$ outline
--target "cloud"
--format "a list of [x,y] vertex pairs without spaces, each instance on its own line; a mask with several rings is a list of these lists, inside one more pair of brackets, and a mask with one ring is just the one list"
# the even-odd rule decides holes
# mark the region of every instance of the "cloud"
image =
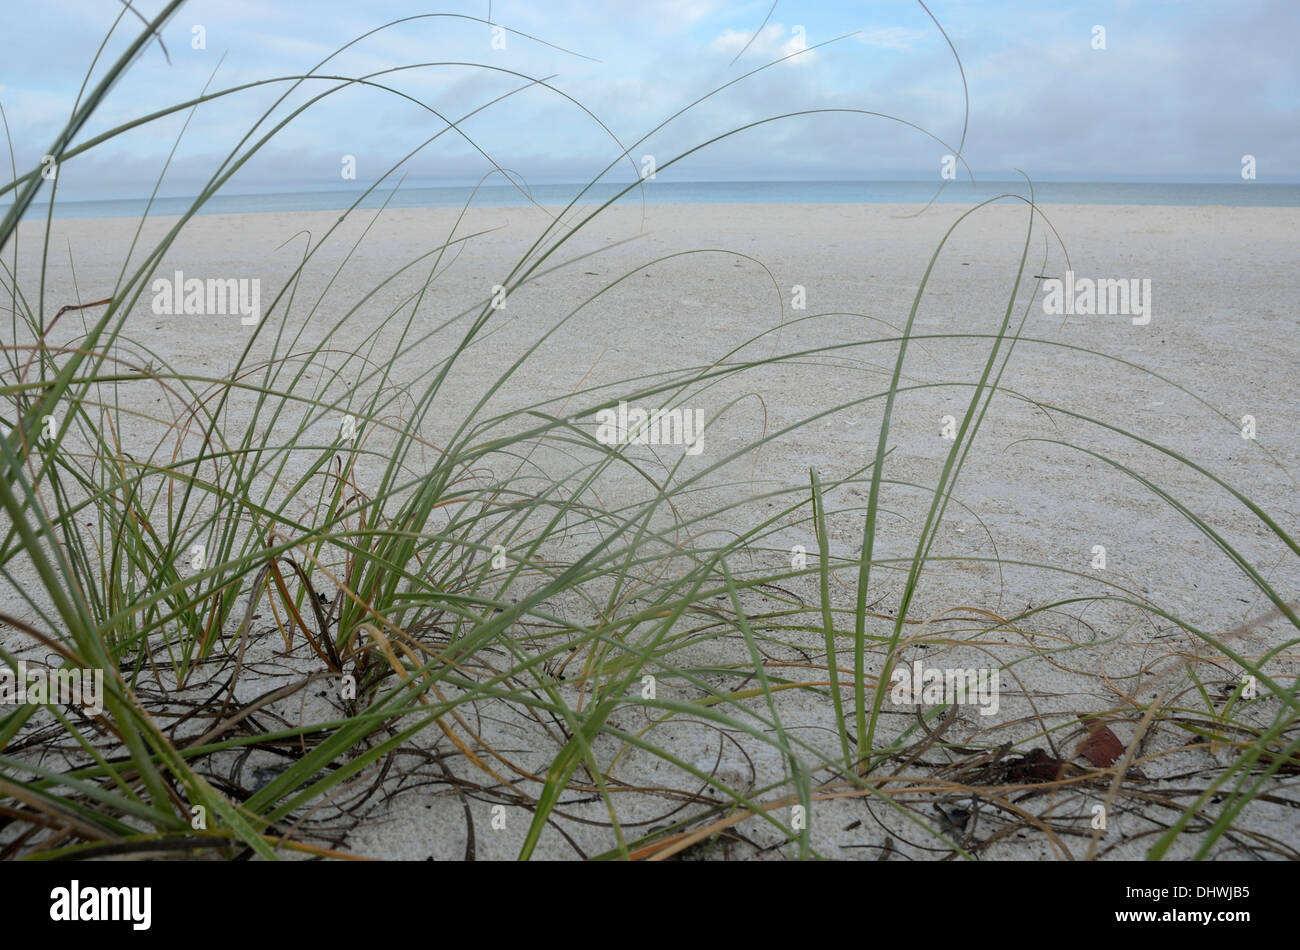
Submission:
[[756,33],[726,29],[712,41],[711,48],[721,54],[732,57],[744,50],[747,56],[771,61],[803,52],[789,61],[794,64],[809,65],[817,59],[817,52],[806,52],[812,44],[808,41],[806,28],[800,24],[788,27],[781,24],[771,24]]
[[[869,16],[847,0],[777,7],[786,22],[758,26],[772,1],[643,0],[633,5],[591,4],[589,0],[496,0],[492,16],[514,30],[505,49],[492,48],[483,5],[464,0],[461,15],[413,19],[362,39],[322,70],[346,77],[413,63],[442,63],[388,74],[377,80],[394,91],[356,86],[329,95],[290,122],[230,184],[300,181],[304,191],[335,184],[342,154],[356,154],[363,174],[377,174],[444,127],[431,108],[453,120],[542,76],[555,88],[531,87],[476,114],[421,152],[418,173],[473,180],[488,164],[460,135],[463,131],[503,165],[570,182],[618,155],[611,134],[629,146],[687,104],[752,70],[807,49],[708,98],[636,146],[635,154],[676,155],[728,129],[803,110],[873,110],[912,122],[955,146],[963,121],[962,81],[947,45],[915,0],[878,0]],[[1300,168],[1299,63],[1292,47],[1300,26],[1300,5],[1293,0],[1261,0],[1231,8],[1211,4],[1157,5],[1105,0],[1047,6],[1036,0],[965,0],[938,12],[962,59],[970,89],[970,128],[964,155],[983,177],[1021,167],[1036,177],[1142,179],[1239,175],[1241,154],[1257,155],[1263,179],[1295,181]],[[152,45],[113,89],[79,140],[197,95],[221,61],[209,91],[270,77],[300,73],[357,35],[410,13],[410,0],[314,0],[313,17],[254,0],[193,0],[164,30],[170,62]],[[777,177],[898,178],[933,173],[938,145],[903,125],[848,112],[823,112],[755,127],[692,155],[665,172],[666,177],[711,173],[743,180]],[[0,32],[0,93],[21,171],[35,168],[74,106],[85,70],[118,10],[97,0],[46,0],[57,30]],[[70,162],[60,188],[149,190],[188,114],[184,112],[133,130]],[[206,176],[289,86],[278,83],[211,100],[198,107],[168,175]],[[338,83],[314,79],[292,94],[273,121]],[[119,56],[139,24],[123,21],[100,64]],[[1107,25],[1108,49],[1092,50],[1090,29],[1095,22]],[[206,26],[207,49],[191,48],[191,27]],[[166,0],[132,0],[148,16]],[[1250,49],[1249,58],[1225,56],[1232,49]]]
[[866,45],[881,49],[904,50],[911,50],[915,44],[925,39],[927,35],[924,31],[899,27],[889,27],[862,31],[856,34],[855,38],[860,42]]

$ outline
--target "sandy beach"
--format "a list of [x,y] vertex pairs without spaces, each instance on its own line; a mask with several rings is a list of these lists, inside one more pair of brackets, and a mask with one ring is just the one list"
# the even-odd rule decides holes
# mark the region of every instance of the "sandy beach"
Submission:
[[[936,483],[992,344],[1007,311],[1018,340],[955,487],[914,601],[903,659],[962,666],[1008,663],[996,716],[963,707],[949,736],[968,745],[1033,744],[1044,728],[1063,760],[1081,741],[1078,717],[1123,710],[1178,681],[1186,656],[1203,656],[1220,683],[1234,683],[1239,668],[1176,625],[1131,603],[1142,599],[1229,642],[1253,660],[1290,642],[1286,622],[1213,539],[1121,465],[1185,504],[1292,602],[1300,596],[1298,560],[1230,493],[1174,456],[1206,469],[1246,496],[1293,536],[1300,530],[1294,421],[1300,408],[1297,243],[1300,208],[1043,206],[1029,237],[1030,207],[1010,200],[967,216],[946,240],[919,301],[890,428],[875,555],[896,565],[871,579],[869,630],[887,635]],[[636,446],[646,477],[612,476],[598,486],[608,509],[646,499],[652,478],[700,480],[672,509],[690,538],[749,529],[771,516],[772,492],[806,492],[812,468],[825,486],[830,557],[855,560],[861,552],[866,484],[900,336],[934,253],[966,208],[953,205],[655,205],[607,209],[504,297],[471,347],[457,357],[420,431],[432,459],[470,413],[506,416],[502,431],[534,425],[536,407],[594,437],[599,423],[589,410],[650,373],[667,380],[755,359],[760,365],[689,386],[671,400],[705,420],[695,453],[677,445]],[[465,330],[561,209],[493,208],[358,212],[340,224],[337,212],[202,215],[190,221],[153,276],[260,280],[258,328],[229,315],[160,314],[147,287],[133,306],[115,353],[124,370],[153,364],[213,379],[326,344],[299,384],[311,397],[354,406],[382,388],[384,412],[357,420],[370,453],[356,464],[358,491],[374,489],[391,433],[408,423],[416,385],[456,352]],[[464,754],[443,761],[399,760],[332,845],[361,856],[452,859],[464,857],[466,812],[473,813],[479,859],[516,856],[531,818]],[[134,219],[54,220],[44,312],[110,297],[176,219],[155,218],[137,236]],[[687,717],[662,722],[640,707],[613,716],[622,732],[653,734],[654,743],[734,788],[773,789],[788,781],[788,762],[750,736]],[[875,859],[884,847],[924,859],[930,843],[873,798],[815,800],[808,838],[823,856]],[[629,838],[676,819],[675,808],[704,783],[602,733],[595,754],[615,757],[617,819]],[[479,720],[453,727],[470,748],[510,748],[518,790],[533,795],[557,748],[553,727],[488,699],[474,707]],[[539,841],[538,856],[573,859],[618,845],[601,795],[568,793]],[[1149,314],[1045,314],[1040,280],[1066,278],[1149,282]],[[122,386],[122,451],[143,457],[156,453],[186,400],[162,387]],[[833,707],[812,689],[773,693],[783,730],[832,755],[837,747]],[[756,538],[734,570],[782,572],[799,547],[814,561],[818,543],[805,517],[780,520]],[[1176,729],[1142,739],[1143,773],[1153,786],[1224,760],[1222,750],[1177,751]],[[826,660],[818,631],[794,628],[766,653],[769,675],[791,677]],[[798,849],[771,825],[751,817],[717,857],[793,857]],[[749,661],[743,637],[684,645],[677,659],[695,670]],[[1115,815],[1106,855],[1137,858],[1151,842],[1141,813]],[[991,844],[984,856],[1061,858],[1060,843],[1023,833]],[[1286,808],[1257,803],[1244,826],[1300,848]],[[24,223],[18,231],[18,281],[35,287],[44,224]],[[50,333],[50,343],[74,346],[95,310],[68,311]],[[283,647],[269,614],[255,627],[249,658],[272,659]],[[408,354],[379,382],[369,358],[405,333]],[[575,460],[543,449],[529,459],[542,479],[560,480]],[[816,573],[790,578],[778,595],[817,605]],[[1056,797],[1044,807],[1088,817],[1096,792]],[[284,717],[329,718],[323,694],[294,701]],[[852,570],[831,576],[831,599],[852,610]],[[548,555],[578,557],[594,536],[576,531]],[[1296,673],[1294,648],[1268,659],[1280,683]],[[430,725],[413,744],[445,753],[450,739]],[[580,706],[585,681],[573,672],[555,687]],[[660,692],[688,702],[700,696],[686,681],[665,682]],[[993,618],[1020,618],[994,636],[976,633]],[[292,283],[305,250],[338,224]],[[1133,721],[1111,721],[1121,743],[1134,737]],[[910,712],[892,712],[891,730],[916,722]],[[337,414],[311,428],[328,442]]]

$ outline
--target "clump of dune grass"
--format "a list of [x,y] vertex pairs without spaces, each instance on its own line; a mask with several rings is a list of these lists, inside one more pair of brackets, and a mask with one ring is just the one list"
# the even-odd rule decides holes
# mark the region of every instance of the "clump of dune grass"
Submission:
[[[998,856],[1030,835],[1057,856],[1101,857],[1118,845],[1091,823],[1095,806],[1132,819],[1125,839],[1153,857],[1227,849],[1294,856],[1293,845],[1241,828],[1244,813],[1275,798],[1273,780],[1298,768],[1295,684],[1276,674],[1296,641],[1247,657],[1229,632],[1204,630],[1118,583],[1004,617],[977,602],[925,617],[912,608],[924,572],[962,560],[933,553],[961,471],[996,393],[1019,345],[1065,346],[1022,333],[1034,298],[1013,291],[997,326],[961,334],[914,334],[915,315],[945,246],[936,247],[908,314],[874,338],[755,355],[781,328],[760,331],[693,367],[583,388],[499,412],[493,398],[566,322],[637,271],[613,279],[528,348],[450,427],[439,427],[450,377],[507,318],[489,295],[464,312],[427,319],[443,262],[478,235],[453,231],[416,250],[329,327],[302,275],[336,230],[313,238],[227,374],[211,375],[171,363],[126,326],[175,240],[208,200],[290,120],[343,88],[392,95],[384,76],[330,76],[328,59],[307,74],[265,80],[285,89],[165,235],[124,271],[107,299],[50,314],[44,292],[19,284],[18,220],[58,192],[33,169],[0,190],[13,200],[0,227],[13,336],[4,348],[0,571],[25,604],[3,611],[11,635],[0,656],[13,666],[18,643],[37,644],[69,666],[107,671],[104,715],[21,705],[0,715],[0,854],[36,858],[162,853],[349,856],[349,833],[414,790],[440,788],[464,804],[466,857],[485,833],[479,804],[524,809],[523,858],[547,841],[589,857],[661,859],[786,849],[802,857],[821,855],[806,821],[813,806],[845,805],[881,831],[864,856]],[[695,464],[646,457],[594,437],[595,415],[624,401],[677,406],[770,367],[869,351],[892,367],[855,398]],[[1157,698],[1120,686],[1086,711],[1051,707],[1037,691],[1036,670],[1068,668],[1081,643],[1041,622],[1091,603],[1120,605],[1178,626],[1205,648],[1161,660]],[[905,486],[888,476],[891,422],[898,401],[933,384],[909,382],[903,367],[912,348],[961,339],[987,348],[978,379],[947,384],[968,402],[935,483]],[[833,413],[878,412],[876,447],[859,470],[829,478],[806,467],[792,483],[716,504],[708,490],[732,485],[734,466]],[[1029,711],[989,723],[941,703],[900,714],[888,705],[890,674],[920,652],[998,669]],[[252,87],[216,90],[83,141],[78,136],[111,87],[181,3],[172,1],[99,76],[94,63],[72,118],[48,151],[63,165],[133,129]],[[570,243],[610,202],[564,209],[499,281],[506,296],[586,260]],[[1300,627],[1294,607],[1192,507],[1130,467],[1080,446],[1159,498],[1211,540],[1292,626]],[[1291,552],[1300,548],[1263,509],[1192,459],[1066,406],[1045,409],[1166,455],[1231,495]],[[923,489],[928,500],[906,559],[876,552],[889,491]],[[1224,757],[1173,779],[1148,776],[1163,760],[1209,748]],[[1075,752],[1103,727],[1123,737],[1120,757],[1100,766]],[[608,176],[632,167],[624,195],[642,186],[630,157],[640,142],[616,142]],[[810,698],[834,728],[791,722],[790,694]],[[856,556],[835,555],[827,524],[860,525]],[[1039,210],[1028,200],[1016,289],[1027,274]],[[717,736],[712,760],[683,758],[682,734]],[[730,129],[658,166],[661,172],[697,150],[794,115]],[[603,852],[583,851],[571,836],[577,824],[603,829]],[[783,539],[793,530],[816,541],[798,564]],[[148,452],[123,447],[126,428],[148,434]],[[520,88],[564,95],[545,80],[519,75]],[[280,114],[292,90],[325,90]],[[779,320],[780,327],[815,326],[829,314]],[[464,135],[457,117],[442,117],[442,135]],[[397,306],[378,302],[390,286],[403,288]],[[1027,564],[1049,576],[1070,574],[1051,564]],[[325,284],[341,282],[352,248]],[[865,503],[830,502],[854,488]],[[898,593],[882,608],[883,577]]]

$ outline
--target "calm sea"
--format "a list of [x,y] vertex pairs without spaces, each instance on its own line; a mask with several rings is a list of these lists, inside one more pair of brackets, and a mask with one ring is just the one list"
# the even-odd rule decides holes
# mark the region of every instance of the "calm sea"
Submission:
[[[923,203],[935,196],[935,183],[910,181],[870,182],[810,181],[796,182],[678,182],[653,180],[621,197],[620,204],[735,203]],[[1049,204],[1300,206],[1300,185],[1240,182],[1225,184],[1147,183],[1035,183],[1036,201]],[[582,191],[582,185],[534,185],[526,195],[512,186],[456,187],[404,187],[395,194],[380,188],[362,201],[360,208],[377,208],[388,198],[388,206],[401,208],[483,206],[566,205]],[[350,207],[361,194],[359,189],[214,196],[200,213],[236,213],[307,210],[340,210]],[[54,216],[59,218],[138,217],[146,211],[145,198],[90,201],[57,201]],[[1005,193],[1028,195],[1024,182],[950,182],[935,200],[944,203],[973,204]],[[189,198],[156,198],[150,215],[182,214],[190,206]],[[626,186],[599,184],[588,190],[581,204],[603,203]],[[27,217],[42,217],[48,212],[39,195]]]

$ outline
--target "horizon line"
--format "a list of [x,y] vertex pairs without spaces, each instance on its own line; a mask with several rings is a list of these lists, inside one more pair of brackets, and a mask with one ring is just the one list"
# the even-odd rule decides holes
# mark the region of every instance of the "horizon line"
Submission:
[[[1087,185],[1167,187],[1205,186],[1300,187],[1300,177],[1292,181],[1266,181],[1233,179],[1205,180],[1062,179],[1054,178],[1025,179],[978,177],[938,183],[929,178],[883,178],[861,179],[833,178],[792,179],[780,178],[739,179],[691,179],[645,182],[647,187],[698,185],[802,185],[831,184],[854,185],[930,184],[944,189],[997,184],[1026,185]],[[430,183],[407,180],[391,186],[378,185],[358,186],[352,181],[329,187],[284,189],[281,183],[266,183],[261,190],[219,192],[211,197],[238,198],[253,198],[271,195],[336,195],[342,193],[396,193],[425,190],[498,190],[521,191],[539,187],[556,188],[625,187],[636,183],[616,180],[591,182],[571,181],[549,181],[520,184],[506,183]],[[160,194],[133,194],[110,197],[83,197],[64,189],[65,201],[75,203],[104,203],[130,201],[175,200],[196,197],[192,192]],[[0,206],[10,204],[12,199],[0,198]]]

